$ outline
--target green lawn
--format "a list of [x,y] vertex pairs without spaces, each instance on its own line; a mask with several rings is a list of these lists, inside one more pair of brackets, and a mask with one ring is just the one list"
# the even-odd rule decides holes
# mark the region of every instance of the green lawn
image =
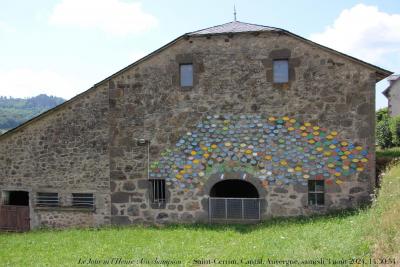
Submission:
[[266,259],[316,259],[323,258],[340,259],[380,257],[396,257],[400,263],[400,167],[395,167],[385,175],[378,201],[369,209],[321,217],[305,219],[275,220],[256,225],[212,225],[173,225],[162,227],[135,226],[123,228],[109,228],[80,230],[76,229],[60,231],[43,230],[20,234],[0,234],[0,266],[78,266],[79,259],[84,260],[93,259],[102,260],[116,258],[140,260],[166,259],[183,261],[181,265],[193,265],[194,259],[245,260],[261,258]]
[[400,158],[400,147],[392,147],[394,148],[382,149],[377,149],[376,153],[376,157],[379,158],[385,157],[394,158]]

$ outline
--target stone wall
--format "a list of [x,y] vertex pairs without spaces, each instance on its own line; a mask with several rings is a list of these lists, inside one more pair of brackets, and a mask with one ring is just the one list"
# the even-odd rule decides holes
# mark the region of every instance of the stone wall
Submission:
[[76,210],[70,209],[72,210],[62,209],[53,210],[39,209],[35,209],[34,217],[35,219],[41,227],[56,228],[79,227],[91,227],[97,225],[94,217],[92,211],[82,211],[75,209]]
[[[230,36],[192,37],[180,40],[172,46],[114,77],[109,83],[110,99],[110,167],[112,214],[112,223],[123,224],[146,221],[151,222],[193,222],[207,219],[206,201],[209,193],[202,186],[182,188],[173,183],[167,186],[167,203],[158,207],[149,205],[148,184],[147,179],[151,172],[150,165],[161,160],[166,153],[176,147],[176,143],[188,133],[194,131],[198,123],[215,114],[246,115],[261,115],[267,117],[287,117],[337,133],[342,140],[367,149],[367,162],[365,168],[348,176],[337,184],[334,176],[328,177],[335,182],[326,185],[326,208],[317,211],[308,206],[306,199],[307,187],[303,184],[270,184],[265,187],[267,207],[263,217],[299,215],[357,206],[370,200],[368,194],[372,193],[374,176],[375,78],[374,70],[311,45],[292,37],[272,32],[255,35],[249,33],[237,34]],[[280,86],[272,82],[272,60],[283,57],[289,58],[290,68],[290,82]],[[179,88],[179,63],[193,62],[194,68],[194,86],[190,88]],[[149,154],[147,145],[139,145],[134,139],[150,139]]]
[[[31,222],[31,227],[38,227],[43,224],[66,225],[75,220],[74,224],[86,220],[86,224],[99,225],[109,223],[110,219],[109,171],[108,142],[109,131],[108,118],[108,87],[103,86],[86,92],[75,99],[51,111],[51,114],[40,117],[11,133],[0,136],[0,191],[24,190],[30,192]],[[85,218],[80,220],[71,218],[77,214],[68,212],[64,215],[55,208],[45,214],[38,212],[44,216],[36,216],[35,203],[35,197],[38,192],[56,192],[60,194],[62,207],[68,205],[65,201],[73,193],[89,193],[93,192],[96,197],[97,208],[95,212],[85,213]]]
[[[126,69],[73,100],[11,133],[0,136],[0,190],[24,190],[30,193],[32,227],[40,226],[63,227],[70,225],[89,226],[107,224],[129,224],[137,222],[185,222],[208,221],[208,197],[217,177],[229,173],[225,178],[243,179],[243,173],[256,188],[264,202],[262,217],[305,215],[358,206],[369,201],[375,175],[374,141],[375,77],[374,70],[285,34],[265,31],[256,35],[251,33],[182,38],[169,47],[141,62]],[[238,134],[216,135],[198,126],[212,119],[224,118],[230,123],[210,128],[229,132],[229,127],[246,124],[237,120],[261,120],[254,129],[263,130],[270,126],[274,136],[259,136],[252,130]],[[307,204],[307,178],[325,180],[325,207],[316,209]],[[74,192],[93,192],[96,197],[96,211],[72,210],[66,199]],[[167,184],[167,203],[159,205],[150,203],[148,178],[158,178],[158,174]],[[272,80],[272,61],[281,58],[289,58],[289,83],[275,85]],[[33,200],[37,192],[59,192],[62,208],[37,209]],[[186,88],[179,87],[179,64],[192,62],[194,67],[194,87]],[[179,148],[177,144],[188,141],[188,133],[213,138],[209,144],[202,141],[191,145],[194,151]],[[295,152],[300,147],[309,151],[278,159],[279,166],[273,163],[276,157],[285,152]],[[320,160],[314,165],[309,162],[299,164],[294,160],[306,153],[310,160]],[[273,145],[284,145],[279,151],[266,149]],[[191,161],[183,164],[170,161],[172,155],[175,159]],[[246,143],[250,138],[258,137],[258,144]],[[338,162],[349,167],[336,170]],[[139,139],[150,140],[149,144],[140,144]],[[235,150],[235,141],[240,147]],[[238,138],[238,142],[227,138]],[[337,153],[328,155],[323,152]]]

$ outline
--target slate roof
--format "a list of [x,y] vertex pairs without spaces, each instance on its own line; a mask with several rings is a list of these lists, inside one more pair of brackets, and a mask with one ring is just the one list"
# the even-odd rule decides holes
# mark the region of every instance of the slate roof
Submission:
[[397,75],[392,75],[387,78],[388,81],[394,81],[400,79],[400,74],[395,74]]
[[384,95],[388,98],[389,98],[389,93],[391,89],[394,85],[394,84],[399,82],[400,80],[400,74],[396,74],[398,75],[392,75],[387,78],[387,81],[391,82],[390,83],[390,85],[381,93]]
[[254,24],[246,23],[238,21],[233,21],[227,23],[207,28],[192,32],[188,33],[187,35],[191,36],[198,35],[219,34],[228,33],[251,32],[266,31],[279,31],[282,29],[272,27]]

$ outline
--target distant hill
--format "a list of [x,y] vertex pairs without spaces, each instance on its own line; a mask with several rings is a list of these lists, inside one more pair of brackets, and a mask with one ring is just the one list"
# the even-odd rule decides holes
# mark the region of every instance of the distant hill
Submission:
[[13,128],[38,115],[64,102],[65,99],[58,97],[52,96],[48,96],[44,94],[39,95],[34,97],[28,98],[13,98],[0,96],[0,135],[8,130]]

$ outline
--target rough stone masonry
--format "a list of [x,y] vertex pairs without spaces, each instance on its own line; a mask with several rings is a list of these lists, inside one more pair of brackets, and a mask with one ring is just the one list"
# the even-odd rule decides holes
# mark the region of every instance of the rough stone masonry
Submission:
[[[195,32],[183,35],[164,47],[97,84],[91,89],[0,137],[0,192],[19,190],[29,192],[31,227],[97,226],[107,224],[158,223],[171,222],[207,222],[209,217],[209,195],[214,185],[223,179],[240,180],[246,172],[246,181],[254,186],[263,202],[261,209],[261,218],[307,215],[357,207],[370,201],[374,189],[375,165],[375,83],[387,76],[390,72],[318,45],[286,31],[274,28],[258,28],[236,32],[228,25],[203,34]],[[273,162],[275,154],[271,154],[271,163],[263,150],[249,152],[249,162],[262,154],[264,165],[240,163],[240,159],[246,156],[249,144],[235,151],[233,144],[218,163],[218,155],[209,163],[209,158],[218,148],[219,144],[196,143],[188,155],[176,149],[177,143],[189,133],[196,133],[199,123],[218,115],[248,118],[259,116],[269,125],[279,125],[276,121],[270,122],[269,118],[293,120],[294,133],[308,130],[305,122],[327,133],[335,132],[341,141],[366,150],[367,154],[348,166],[360,169],[344,177],[335,177],[335,173],[348,173],[343,168],[321,178],[324,182],[324,206],[309,206],[307,180],[313,177],[304,167],[284,160]],[[148,180],[150,173],[159,167],[158,162],[166,168],[166,201],[161,206],[151,203],[151,185]],[[68,200],[73,193],[92,193],[95,197],[95,209],[91,210],[70,207]],[[289,81],[285,83],[273,83],[273,62],[278,59],[287,59],[289,64]],[[59,207],[38,207],[34,200],[38,192],[58,192],[60,199]],[[262,178],[257,174],[268,167],[285,172],[301,173],[301,183],[298,178],[285,177],[278,181],[279,171],[273,179]],[[193,64],[193,87],[180,87],[180,64]],[[174,152],[191,162],[180,167],[174,162],[169,165],[165,163]],[[203,175],[194,177],[195,168],[203,169]],[[203,132],[202,138],[215,138],[212,133]],[[140,139],[149,140],[148,145],[139,144]],[[251,138],[250,134],[243,133],[239,138]],[[212,170],[210,163],[223,167]],[[232,165],[230,169],[223,169],[225,163]],[[348,154],[338,151],[347,159]],[[339,158],[333,163],[346,161]],[[302,148],[309,149],[311,142]],[[267,135],[263,142],[270,142]],[[210,150],[201,153],[203,147]],[[232,157],[239,154],[237,161]]]

